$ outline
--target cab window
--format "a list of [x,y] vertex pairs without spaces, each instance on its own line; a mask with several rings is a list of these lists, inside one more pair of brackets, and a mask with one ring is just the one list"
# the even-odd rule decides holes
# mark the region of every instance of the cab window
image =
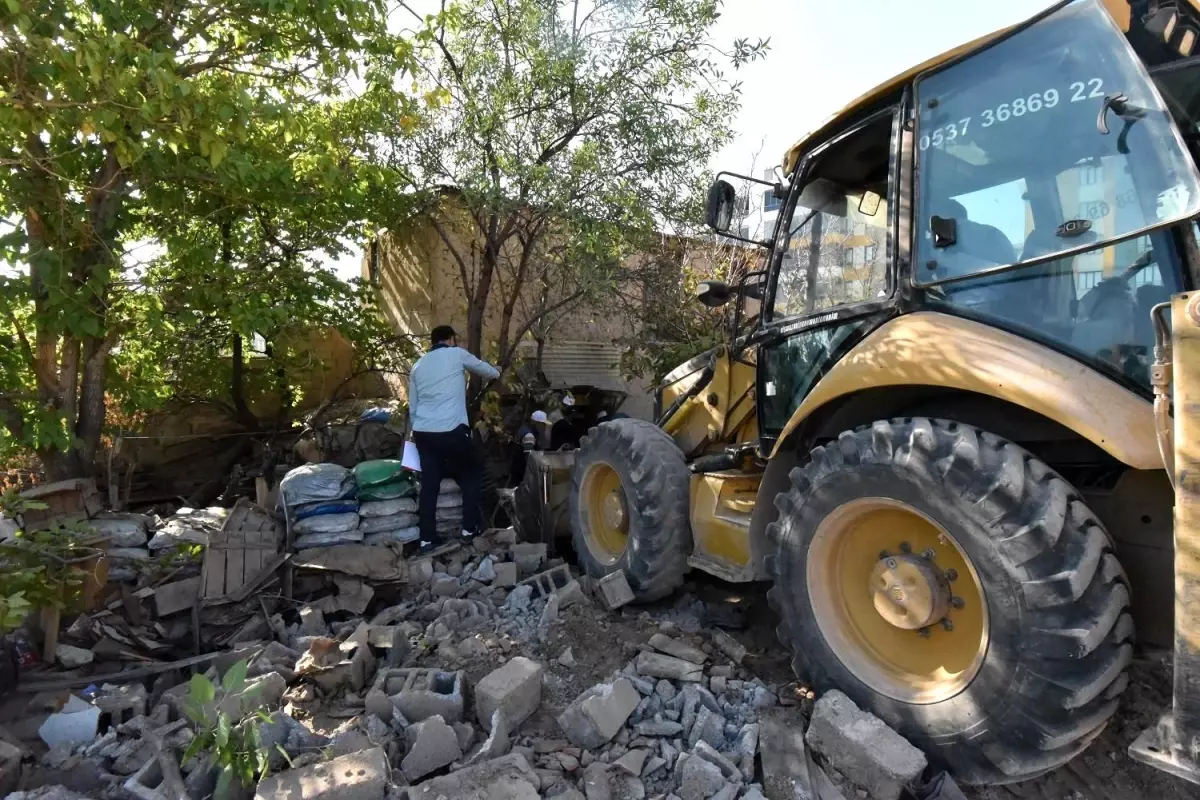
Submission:
[[771,319],[809,314],[838,306],[889,296],[889,277],[887,263],[890,211],[887,203],[893,118],[890,114],[838,141],[816,156],[804,179],[804,186],[782,219],[786,229],[771,310]]
[[[1148,309],[1183,288],[1178,252],[1165,226],[1200,211],[1200,183],[1177,131],[1123,37],[1103,10],[1089,0],[1069,5],[1011,38],[917,83],[917,213],[913,282],[927,287],[932,304],[1046,341],[1132,383],[1147,387],[1152,340]],[[1061,257],[1024,268],[1021,263],[1062,253]]]

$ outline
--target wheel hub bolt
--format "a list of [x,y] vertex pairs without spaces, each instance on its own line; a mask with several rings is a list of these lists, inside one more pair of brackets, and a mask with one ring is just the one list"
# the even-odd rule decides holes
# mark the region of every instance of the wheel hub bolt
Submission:
[[958,576],[957,571],[952,568],[945,570],[945,576],[947,580],[952,582],[956,580]]
[[932,560],[937,556],[933,548],[927,548],[922,554],[926,559]]
[[912,549],[911,544],[907,542],[902,542],[900,545],[901,552],[906,554],[911,553]]
[[918,634],[923,638],[929,638],[931,635],[931,629],[928,627],[924,627],[918,630]]
[[886,550],[880,551],[879,559],[883,560],[889,558],[891,554]]
[[944,631],[953,631],[953,624],[951,620],[947,618],[940,621]]
[[886,564],[889,569],[896,569],[898,565],[897,561],[891,558],[887,558]]
[[962,597],[954,596],[951,600],[951,604],[954,609],[959,610],[963,609],[965,606],[965,602]]

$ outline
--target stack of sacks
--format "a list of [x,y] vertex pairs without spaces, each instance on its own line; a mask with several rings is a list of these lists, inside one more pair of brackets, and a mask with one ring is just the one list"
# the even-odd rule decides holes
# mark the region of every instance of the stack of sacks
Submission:
[[440,483],[436,515],[436,528],[439,534],[457,536],[462,532],[463,510],[463,498],[461,489],[453,479],[443,479]]
[[383,459],[359,463],[353,470],[359,489],[359,532],[367,544],[385,545],[393,542],[404,543],[416,540],[419,536],[417,510],[418,487],[413,473],[405,468],[399,460]]
[[356,487],[353,474],[345,468],[335,464],[322,463],[304,465],[288,472],[281,483],[281,500],[287,504],[295,538],[293,546],[297,549],[362,541],[363,535],[358,529],[358,503],[355,499]]

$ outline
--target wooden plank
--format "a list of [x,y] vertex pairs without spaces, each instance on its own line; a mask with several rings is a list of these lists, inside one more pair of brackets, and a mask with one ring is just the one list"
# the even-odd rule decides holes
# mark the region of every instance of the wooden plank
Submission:
[[196,602],[201,586],[201,577],[193,577],[161,586],[155,590],[154,597],[156,612],[159,617],[167,616],[189,608]]

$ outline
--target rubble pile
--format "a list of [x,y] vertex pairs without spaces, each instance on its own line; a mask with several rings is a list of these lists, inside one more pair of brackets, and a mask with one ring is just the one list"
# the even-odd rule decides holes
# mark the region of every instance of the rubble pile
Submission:
[[[253,636],[242,636],[214,661],[196,666],[218,685],[233,663],[244,658],[254,700],[226,699],[233,720],[258,708],[268,715],[260,736],[272,769],[252,790],[257,798],[435,798],[603,800],[727,800],[828,795],[809,790],[810,772],[787,773],[806,758],[804,720],[792,696],[750,674],[743,645],[719,630],[687,632],[665,612],[660,620],[624,607],[629,591],[618,578],[595,582],[578,576],[543,544],[519,543],[510,529],[495,531],[434,558],[404,559],[397,549],[356,542],[302,549],[294,557],[294,603],[279,607]],[[1,789],[21,788],[38,798],[39,786],[59,785],[92,798],[172,798],[168,773],[175,769],[189,798],[211,793],[217,773],[208,757],[181,759],[195,732],[184,711],[190,683],[181,669],[134,681],[35,695],[20,712],[41,721],[37,758],[27,749],[19,778]],[[810,729],[809,745],[846,773],[845,780],[880,800],[890,800],[926,766],[922,755],[876,720],[863,735],[865,714],[832,692]],[[611,622],[639,631],[616,652],[595,653],[593,635]],[[792,735],[765,733],[773,724]],[[783,758],[771,748],[793,747]]]

